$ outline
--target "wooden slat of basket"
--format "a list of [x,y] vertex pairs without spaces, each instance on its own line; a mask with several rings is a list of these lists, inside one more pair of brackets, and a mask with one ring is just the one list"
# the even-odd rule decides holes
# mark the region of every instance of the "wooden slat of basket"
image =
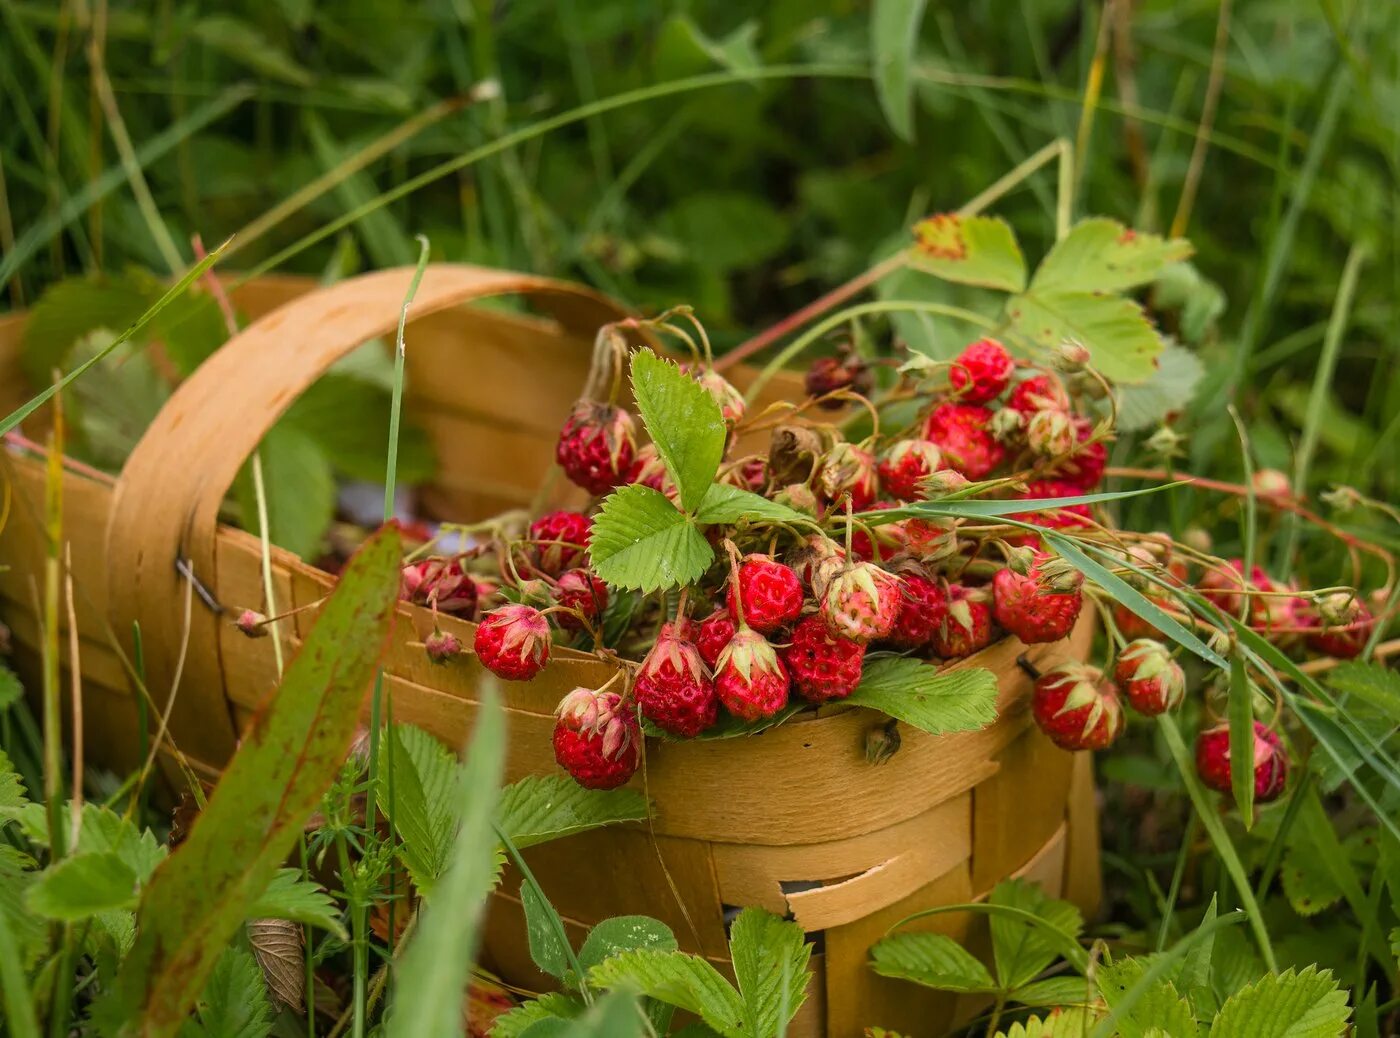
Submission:
[[998,755],[999,771],[972,791],[973,819],[972,883],[976,890],[984,890],[1023,866],[1062,824],[1074,756],[1054,746],[1036,727],[1032,726]]
[[1087,753],[1075,754],[1068,799],[1067,819],[1066,877],[1063,896],[1078,906],[1087,918],[1092,918],[1102,902],[1102,867],[1100,853],[1099,808],[1093,770],[1093,756]]

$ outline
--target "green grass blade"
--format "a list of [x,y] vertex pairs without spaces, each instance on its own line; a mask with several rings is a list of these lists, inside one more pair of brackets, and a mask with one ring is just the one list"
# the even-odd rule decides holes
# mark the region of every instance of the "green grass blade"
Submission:
[[1252,829],[1254,817],[1254,736],[1253,687],[1248,678],[1243,654],[1237,651],[1231,658],[1228,709],[1230,767],[1232,791],[1246,829]]

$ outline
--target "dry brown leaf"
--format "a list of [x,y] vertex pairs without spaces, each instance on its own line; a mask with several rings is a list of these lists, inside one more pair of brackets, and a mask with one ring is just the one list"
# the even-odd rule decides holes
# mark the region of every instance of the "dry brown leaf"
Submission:
[[249,920],[247,930],[253,951],[271,993],[278,1002],[297,1013],[303,1012],[305,980],[301,925],[292,921],[272,918]]

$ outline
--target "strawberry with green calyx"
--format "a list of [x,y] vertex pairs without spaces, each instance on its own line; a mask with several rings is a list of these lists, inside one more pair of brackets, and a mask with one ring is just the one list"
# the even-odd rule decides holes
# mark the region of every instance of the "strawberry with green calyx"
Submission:
[[958,584],[950,584],[947,589],[948,605],[942,624],[937,628],[930,643],[935,654],[945,659],[962,658],[986,648],[993,639],[992,609],[989,603],[989,592],[984,588],[972,588]]
[[580,785],[590,789],[611,789],[625,784],[640,767],[641,735],[637,720],[622,696],[604,687],[598,690],[576,688],[562,699],[556,711],[556,723],[552,739],[556,760]]
[[1060,748],[1071,751],[1105,749],[1117,739],[1125,727],[1125,718],[1113,682],[1105,680],[1099,668],[1071,660],[1060,665],[1036,679],[1031,710],[1038,727]]
[[836,444],[822,457],[817,476],[816,486],[819,496],[829,507],[848,502],[855,511],[865,511],[874,504],[879,492],[877,467],[874,455],[863,447],[843,441]]
[[900,579],[870,562],[860,562],[847,565],[830,580],[820,603],[821,614],[832,634],[863,644],[886,637],[893,628],[901,607]]
[[922,481],[942,466],[942,458],[937,446],[928,440],[918,439],[905,439],[897,441],[887,449],[879,461],[877,469],[881,487],[890,495],[904,501],[915,501],[923,498]]
[[1060,378],[1052,373],[1044,372],[1030,377],[1016,384],[1008,395],[1005,407],[1020,413],[1028,423],[1037,412],[1045,410],[1068,412],[1072,404]]
[[695,375],[696,380],[702,385],[719,406],[723,420],[731,429],[743,419],[747,406],[743,395],[726,379],[711,367],[706,367]]
[[1308,647],[1320,653],[1342,659],[1352,659],[1359,655],[1369,640],[1375,623],[1372,613],[1352,592],[1342,591],[1329,594],[1316,603],[1314,611],[1302,614],[1303,624],[1318,629],[1306,635]]
[[952,362],[949,373],[950,383],[955,393],[962,402],[970,404],[983,404],[1001,395],[1006,389],[1015,370],[1015,362],[1003,345],[995,339],[985,338],[968,345]]
[[[774,715],[787,704],[791,678],[772,645],[746,622],[742,597],[734,596],[730,603],[736,627],[734,635],[718,656],[714,670],[714,684],[719,700],[729,712],[746,721],[756,721]],[[738,583],[739,553],[731,541],[725,545],[730,556],[731,581]]]
[[550,656],[551,638],[549,624],[542,612],[529,605],[509,604],[490,611],[477,626],[473,641],[473,650],[484,667],[501,678],[514,681],[530,681],[547,665]]
[[1027,644],[1054,642],[1066,637],[1072,629],[1082,608],[1081,575],[1056,557],[1041,552],[1033,554],[1030,566],[1021,574],[1011,567],[999,571],[993,576],[994,615],[998,624]]
[[1140,638],[1128,644],[1119,655],[1114,670],[1114,676],[1134,709],[1147,716],[1155,716],[1178,707],[1185,697],[1185,675],[1180,665],[1161,642],[1150,638]]
[[717,717],[718,701],[712,676],[695,643],[685,636],[693,626],[686,621],[664,624],[654,644],[643,661],[635,679],[634,692],[643,716],[671,734],[687,738],[695,737],[714,723]]
[[594,495],[601,495],[626,482],[632,467],[637,446],[635,423],[630,413],[615,405],[589,400],[579,400],[561,430],[556,448],[556,460],[570,480]]
[[[740,561],[728,585],[726,602],[731,615],[743,615],[752,628],[765,635],[773,633],[795,620],[800,612],[804,598],[801,580],[793,569],[767,555],[752,552]],[[742,601],[742,610],[736,602],[736,598]]]
[[972,481],[984,480],[1005,459],[1006,451],[992,432],[993,411],[979,405],[950,403],[943,403],[934,408],[926,420],[924,437],[938,447],[945,465]]

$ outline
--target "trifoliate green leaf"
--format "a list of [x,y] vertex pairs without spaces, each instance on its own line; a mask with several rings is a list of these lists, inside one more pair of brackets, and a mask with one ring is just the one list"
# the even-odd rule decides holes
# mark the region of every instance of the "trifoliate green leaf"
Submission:
[[1269,974],[1232,995],[1222,1007],[1211,1028],[1211,1038],[1340,1038],[1345,1034],[1350,1013],[1347,994],[1328,971],[1310,966],[1300,972],[1290,969],[1280,974]]
[[878,975],[911,981],[935,989],[966,993],[993,992],[998,988],[986,967],[957,942],[943,934],[905,932],[884,938],[871,948],[871,967]]
[[812,517],[755,493],[722,483],[715,483],[710,486],[695,514],[696,521],[707,524],[735,524],[743,521],[756,522],[765,520],[777,522],[796,522],[811,521]]
[[931,663],[904,657],[887,657],[869,661],[865,667],[860,685],[843,703],[877,710],[930,734],[978,730],[996,720],[997,683],[994,674],[983,668],[961,668],[942,673]]
[[1191,1004],[1181,996],[1171,980],[1162,979],[1148,986],[1129,1007],[1124,998],[1142,979],[1151,962],[1146,959],[1127,957],[1108,965],[1101,966],[1097,975],[1099,989],[1109,1007],[1118,1011],[1117,1032],[1124,1038],[1146,1038],[1156,1027],[1175,1038],[1195,1038],[1197,1028]]
[[1026,281],[1026,263],[1011,227],[1001,218],[944,213],[932,216],[916,224],[914,228],[915,242],[910,251],[910,266],[950,281],[1013,292],[1023,291]]
[[645,426],[679,492],[681,506],[690,512],[697,508],[709,489],[724,453],[727,432],[719,405],[708,391],[674,363],[661,358],[648,349],[639,349],[633,356],[631,365],[633,392]]
[[1042,261],[1031,282],[1031,291],[1121,292],[1154,280],[1167,264],[1186,259],[1192,252],[1192,245],[1185,239],[1165,239],[1158,235],[1130,230],[1116,220],[1094,216],[1077,223],[1065,237],[1056,243]]
[[1128,298],[1087,292],[1035,290],[1008,300],[1007,312],[1016,331],[1045,349],[1055,349],[1068,340],[1081,344],[1089,350],[1091,364],[1108,379],[1117,383],[1142,383],[1156,372],[1155,362],[1162,349],[1163,341],[1138,304]]
[[682,513],[660,492],[638,484],[632,484],[618,489],[607,498],[592,527],[589,552],[594,570],[604,580],[613,586],[647,592],[695,583],[704,573],[714,558],[713,549],[691,519]]
[[1032,914],[1045,922],[1046,928],[1002,912],[992,915],[990,922],[994,957],[998,979],[1005,989],[1014,989],[1027,984],[1061,955],[1061,944],[1047,928],[1058,932],[1071,944],[1083,929],[1083,920],[1077,908],[1068,902],[1051,898],[1039,887],[1022,880],[1006,880],[994,888],[989,898],[990,904],[1010,907]]

